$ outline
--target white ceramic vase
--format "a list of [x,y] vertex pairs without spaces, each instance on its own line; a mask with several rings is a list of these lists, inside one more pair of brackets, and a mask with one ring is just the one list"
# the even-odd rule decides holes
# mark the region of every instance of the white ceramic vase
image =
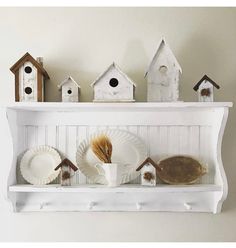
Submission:
[[104,175],[108,183],[108,187],[116,187],[120,185],[121,183],[122,176],[124,169],[125,166],[121,164],[117,163],[99,163],[94,166],[97,168],[100,175]]

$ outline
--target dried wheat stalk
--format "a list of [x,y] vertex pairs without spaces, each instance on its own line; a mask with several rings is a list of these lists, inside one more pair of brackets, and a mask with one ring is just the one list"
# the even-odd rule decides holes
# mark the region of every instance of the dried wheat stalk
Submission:
[[91,146],[92,150],[94,153],[99,159],[100,160],[105,163],[111,163],[112,149],[112,145],[110,140],[106,135],[102,134],[94,138],[91,142]]

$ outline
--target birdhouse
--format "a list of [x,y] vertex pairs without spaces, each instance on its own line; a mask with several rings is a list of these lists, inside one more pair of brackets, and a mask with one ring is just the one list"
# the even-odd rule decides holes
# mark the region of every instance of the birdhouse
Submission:
[[62,102],[78,102],[79,100],[80,87],[78,83],[70,76],[69,76],[59,85],[58,86],[58,87],[61,92],[62,98]]
[[193,89],[198,92],[198,101],[201,102],[213,102],[213,93],[214,87],[218,89],[221,87],[217,84],[211,79],[206,75],[204,75],[200,81],[195,85]]
[[13,72],[15,76],[15,100],[16,102],[20,101],[29,102],[43,102],[44,100],[44,84],[46,79],[49,79],[49,75],[43,67],[43,58],[41,57],[36,60],[28,53],[27,53],[22,57],[9,69]]
[[167,43],[162,39],[154,56],[145,74],[145,78],[147,79],[147,102],[165,102],[178,101],[179,97],[179,80],[182,70],[178,62]]
[[156,184],[156,171],[157,165],[152,159],[148,157],[136,170],[136,171],[140,171],[141,169],[141,184],[144,186],[155,186]]
[[97,102],[134,102],[134,93],[136,85],[135,84],[114,62],[113,64],[112,64],[108,67],[106,71],[99,76],[91,85],[93,87],[94,97],[94,101]]
[[71,184],[71,179],[74,175],[74,172],[78,170],[78,168],[68,159],[66,158],[54,169],[57,170],[60,168],[61,168],[61,186],[70,186]]

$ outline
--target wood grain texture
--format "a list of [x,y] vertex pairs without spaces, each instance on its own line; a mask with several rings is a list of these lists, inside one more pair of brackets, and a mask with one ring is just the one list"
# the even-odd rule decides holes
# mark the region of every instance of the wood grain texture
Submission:
[[37,71],[37,94],[38,92],[37,98],[38,102],[42,102],[43,100],[43,77],[42,73],[38,70]]
[[19,71],[18,69],[15,73],[15,101],[18,102],[19,102],[20,98],[19,89],[20,91],[19,86]]

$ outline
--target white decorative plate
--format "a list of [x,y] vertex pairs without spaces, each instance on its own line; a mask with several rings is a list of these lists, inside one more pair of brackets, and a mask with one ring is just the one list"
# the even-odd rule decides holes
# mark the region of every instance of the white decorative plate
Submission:
[[47,146],[41,146],[34,148],[27,151],[23,156],[21,160],[20,166],[20,170],[22,175],[26,181],[32,184],[37,185],[44,185],[49,183],[55,179],[59,174],[60,170],[55,171],[56,166],[61,162],[61,159],[59,154],[56,150],[51,147]]
[[109,137],[111,141],[113,146],[112,157],[112,162],[116,162],[127,165],[126,170],[123,174],[121,184],[126,183],[136,178],[140,175],[140,172],[137,172],[136,169],[144,160],[147,156],[147,150],[145,145],[140,138],[133,134],[129,132],[121,130],[117,130],[109,129],[110,130],[101,131],[93,134],[87,139],[81,142],[77,150],[77,154],[76,158],[77,162],[77,165],[82,173],[88,178],[90,183],[108,184],[104,176],[99,174],[97,169],[95,165],[102,162],[95,156],[90,147],[90,143],[93,138],[101,134],[105,134]]

